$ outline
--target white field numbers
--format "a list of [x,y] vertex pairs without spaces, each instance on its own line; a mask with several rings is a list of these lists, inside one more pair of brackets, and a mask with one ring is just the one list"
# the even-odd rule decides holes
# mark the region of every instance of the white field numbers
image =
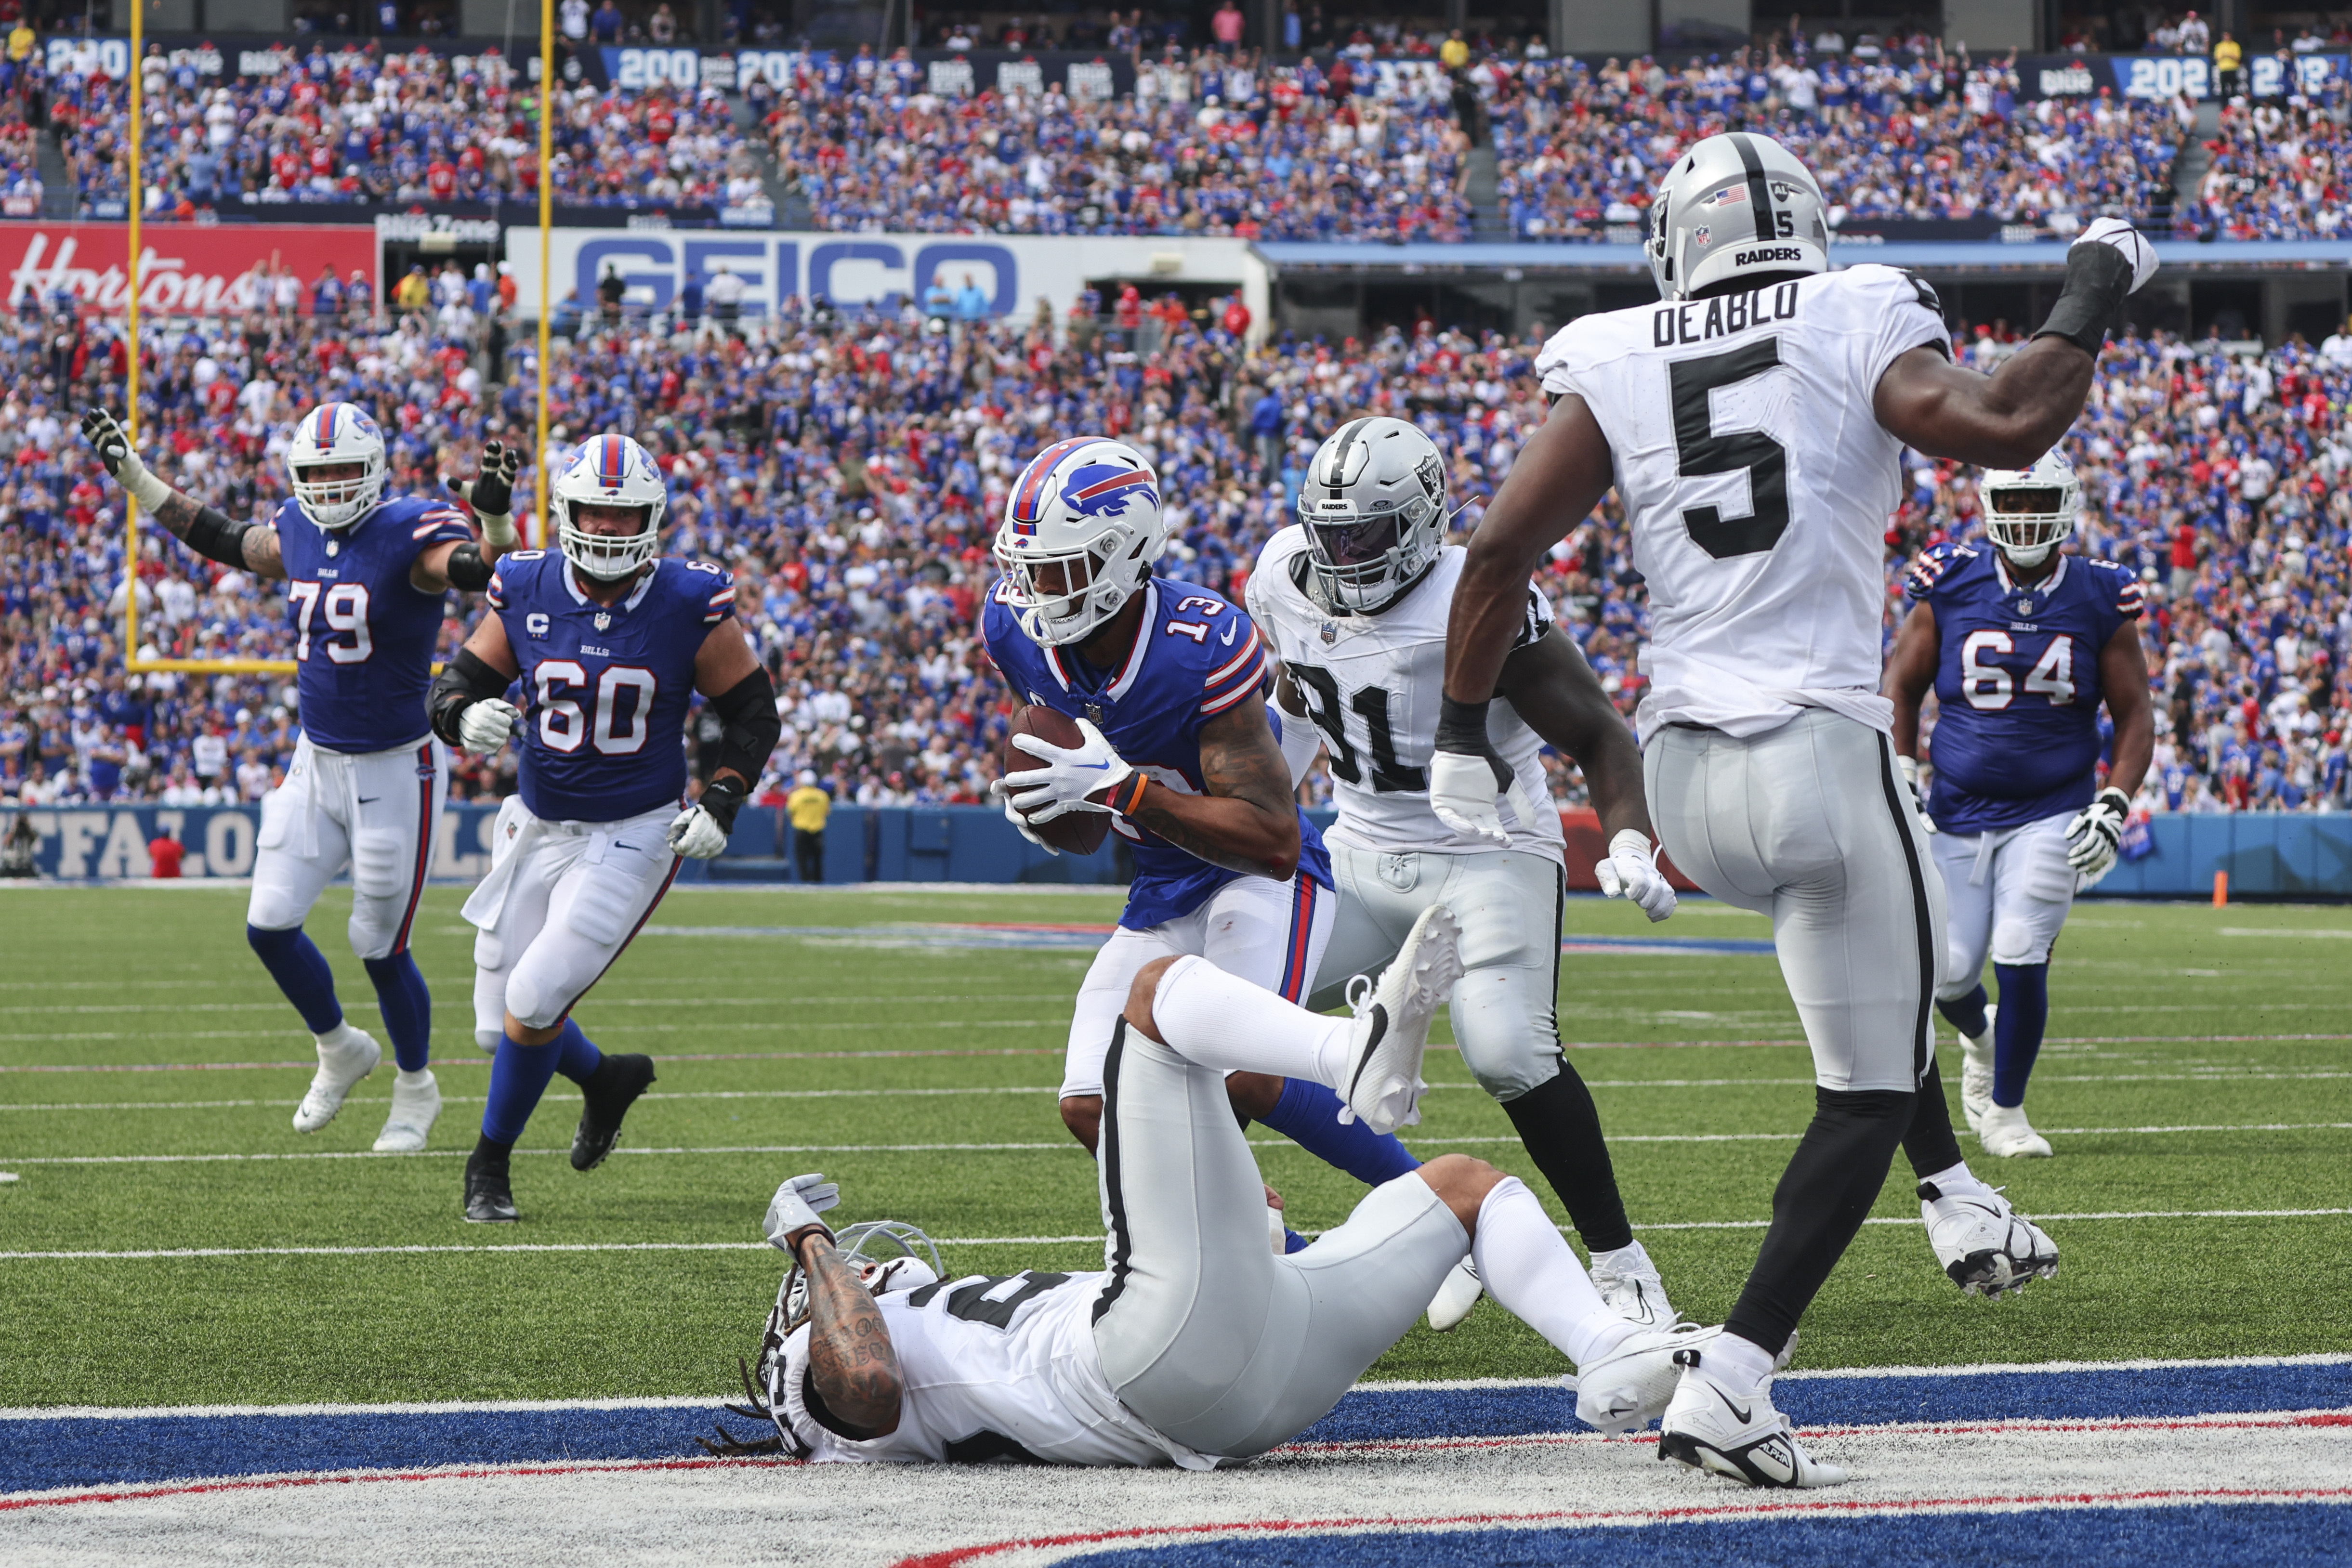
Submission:
[[656,687],[655,673],[642,667],[614,665],[606,667],[593,684],[593,718],[572,694],[587,695],[591,685],[584,667],[572,660],[541,661],[534,672],[540,739],[552,751],[568,754],[591,744],[599,754],[625,757],[644,749],[649,737],[649,716]]
[[329,588],[317,581],[294,580],[289,583],[289,596],[298,607],[298,660],[308,661],[310,656],[310,635],[315,611],[331,632],[340,635],[320,643],[331,661],[341,665],[366,662],[373,653],[368,622],[369,592],[364,583],[338,583]]
[[[1982,655],[2014,653],[2014,640],[2008,632],[1985,628],[1969,633],[1961,648],[1961,681],[1963,693],[1971,706],[1987,712],[2008,708],[2015,695],[2011,672],[2000,664],[1982,662]],[[2024,694],[2046,696],[2053,706],[2067,706],[2074,701],[2072,636],[2055,635],[2024,676],[2021,687]]]

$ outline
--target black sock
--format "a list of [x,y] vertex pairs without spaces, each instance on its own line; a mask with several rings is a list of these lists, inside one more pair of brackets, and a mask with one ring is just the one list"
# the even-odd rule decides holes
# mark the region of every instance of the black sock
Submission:
[[508,1168],[509,1156],[514,1145],[511,1141],[499,1141],[482,1134],[467,1162],[469,1172],[492,1168],[504,1171]]
[[1937,1065],[1931,1061],[1925,1078],[1921,1082],[1909,1127],[1904,1137],[1904,1151],[1916,1174],[1923,1178],[1948,1168],[1963,1161]]
[[1563,1056],[1557,1076],[1526,1093],[1502,1103],[1533,1161],[1564,1205],[1589,1251],[1610,1251],[1630,1244],[1633,1238],[1595,1106],[1586,1083]]
[[1896,1145],[1911,1120],[1914,1096],[1897,1092],[1847,1092],[1816,1088],[1817,1111],[1775,1192],[1773,1218],[1753,1271],[1725,1329],[1771,1353],[1779,1351],[1852,1240],[1882,1188]]

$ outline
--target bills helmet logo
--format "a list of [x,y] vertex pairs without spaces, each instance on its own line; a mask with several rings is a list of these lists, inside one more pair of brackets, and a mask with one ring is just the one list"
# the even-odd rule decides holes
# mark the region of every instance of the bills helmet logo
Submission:
[[1115,517],[1123,515],[1130,499],[1139,498],[1156,506],[1158,501],[1153,476],[1147,470],[1128,467],[1113,463],[1087,464],[1071,471],[1064,481],[1060,499],[1068,509],[1081,516]]

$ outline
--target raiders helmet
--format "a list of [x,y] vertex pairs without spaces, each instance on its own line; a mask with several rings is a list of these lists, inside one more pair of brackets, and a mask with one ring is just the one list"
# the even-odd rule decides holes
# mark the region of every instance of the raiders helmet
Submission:
[[1681,300],[1725,280],[1782,274],[1817,274],[1829,269],[1826,207],[1813,174],[1778,141],[1759,133],[1735,132],[1707,137],[1694,144],[1675,162],[1653,200],[1648,257],[1662,297]]

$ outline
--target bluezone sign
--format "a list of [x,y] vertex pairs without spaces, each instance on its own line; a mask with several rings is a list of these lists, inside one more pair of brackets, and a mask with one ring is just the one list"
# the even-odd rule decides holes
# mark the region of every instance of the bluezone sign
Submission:
[[[609,267],[625,280],[626,306],[644,310],[674,309],[688,279],[708,280],[722,267],[744,282],[746,316],[772,313],[787,300],[825,298],[841,306],[870,302],[891,308],[910,298],[919,302],[936,277],[960,294],[968,281],[984,296],[989,316],[1026,314],[1044,298],[1063,313],[1089,281],[1133,278],[1150,292],[1151,282],[1238,286],[1257,321],[1266,319],[1266,269],[1242,239],[795,233],[719,235],[696,231],[558,228],[551,235],[551,266],[557,302],[594,309],[599,281]],[[526,316],[538,314],[538,228],[509,229],[508,254],[517,258],[518,308]]]
[[[2068,56],[2021,57],[2016,68],[2024,96],[2049,98],[2089,96],[2106,89],[2135,99],[2163,100],[2183,96],[2195,102],[2221,95],[2221,87],[2210,57],[2196,56]],[[2255,98],[2274,98],[2315,91],[2352,72],[2352,56],[2341,53],[2310,53],[2302,55],[2249,54],[2233,90]]]

